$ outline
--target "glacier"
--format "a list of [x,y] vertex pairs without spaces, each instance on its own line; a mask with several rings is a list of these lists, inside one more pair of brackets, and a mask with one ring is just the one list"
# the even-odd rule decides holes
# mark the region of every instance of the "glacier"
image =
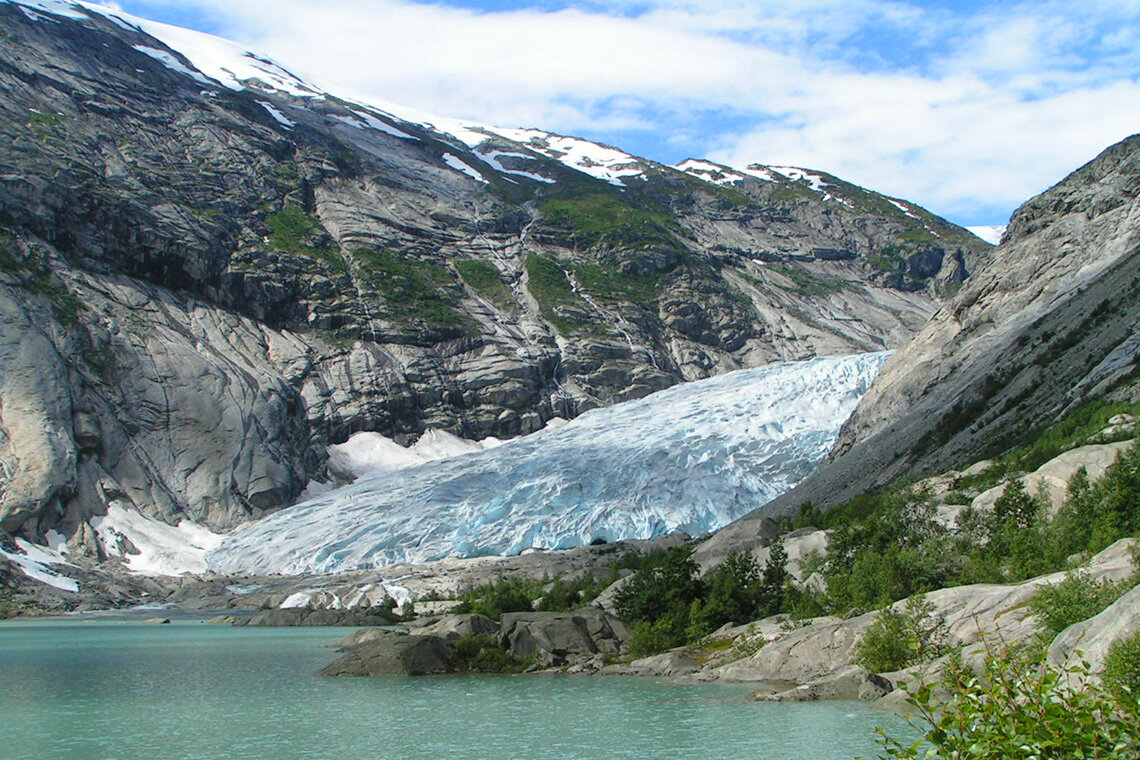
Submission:
[[890,352],[884,352],[769,365],[675,386],[642,399],[587,412],[572,421],[485,450],[370,475],[239,529],[205,557],[209,568],[220,573],[283,574],[332,573],[445,558],[517,554],[531,548],[560,550],[602,539],[648,538],[676,531],[700,534],[720,528],[794,487],[815,470]]

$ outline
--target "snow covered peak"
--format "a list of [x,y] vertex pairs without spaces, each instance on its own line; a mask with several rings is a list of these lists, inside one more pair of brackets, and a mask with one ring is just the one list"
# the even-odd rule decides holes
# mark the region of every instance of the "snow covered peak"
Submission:
[[221,572],[286,573],[335,572],[453,556],[510,555],[531,548],[569,548],[597,539],[645,538],[677,531],[699,534],[721,527],[783,493],[811,474],[836,439],[839,429],[873,379],[888,354],[871,354],[782,364],[739,371],[670,388],[640,400],[594,410],[566,424],[505,443],[493,449],[373,474],[357,482],[281,511],[230,536],[206,558],[211,568]]

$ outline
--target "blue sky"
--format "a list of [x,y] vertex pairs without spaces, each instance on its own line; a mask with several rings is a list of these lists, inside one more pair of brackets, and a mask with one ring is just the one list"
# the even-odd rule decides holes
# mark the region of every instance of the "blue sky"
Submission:
[[1003,224],[1018,204],[1049,186],[1114,142],[1140,130],[1140,0],[998,2],[983,0],[535,0],[325,0],[319,4],[306,0],[119,0],[117,6],[130,13],[235,39],[321,84],[443,115],[505,126],[531,126],[595,139],[668,164],[698,156],[736,165],[756,162],[817,168],[877,190],[914,201],[961,224]]

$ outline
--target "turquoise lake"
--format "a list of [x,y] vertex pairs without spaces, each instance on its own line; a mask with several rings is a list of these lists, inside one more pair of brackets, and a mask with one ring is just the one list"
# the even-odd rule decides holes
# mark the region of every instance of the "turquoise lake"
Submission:
[[327,646],[349,629],[322,628],[235,628],[185,621],[159,626],[107,621],[68,621],[6,622],[0,625],[0,756],[7,760],[218,760],[327,758],[338,760],[544,759],[563,760],[618,758],[708,760],[833,760],[878,756],[874,727],[884,724],[897,734],[910,734],[902,720],[855,703],[768,704],[747,702],[748,686],[681,684],[658,679],[544,676],[460,676],[409,678],[324,678],[311,675],[338,655]]

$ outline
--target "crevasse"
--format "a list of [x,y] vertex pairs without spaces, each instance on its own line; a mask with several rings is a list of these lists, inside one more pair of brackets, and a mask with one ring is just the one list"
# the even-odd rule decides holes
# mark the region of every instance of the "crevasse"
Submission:
[[636,401],[588,412],[563,426],[541,431],[488,450],[371,476],[275,514],[232,535],[206,557],[210,568],[220,572],[285,573],[335,572],[452,557],[515,554],[529,548],[568,548],[600,539],[646,538],[681,530],[698,535],[723,526],[781,494],[812,473],[889,354],[875,353],[772,365],[676,386]]

